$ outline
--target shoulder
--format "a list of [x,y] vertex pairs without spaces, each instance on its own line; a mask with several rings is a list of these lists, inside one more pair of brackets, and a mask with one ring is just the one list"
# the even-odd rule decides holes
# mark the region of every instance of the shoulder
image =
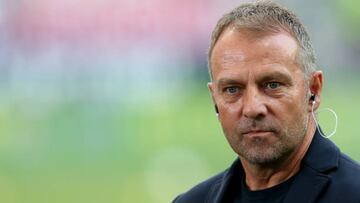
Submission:
[[360,186],[360,167],[359,163],[352,159],[348,156],[342,153],[340,153],[338,169],[336,173],[334,173],[334,180],[338,180],[342,182],[339,183],[353,184],[358,184],[356,185]]
[[173,202],[176,203],[197,203],[206,202],[206,201],[209,197],[210,196],[215,195],[219,188],[222,183],[224,175],[226,174],[228,170],[226,170],[222,172],[200,183],[181,195],[177,196]]
[[358,191],[360,190],[360,165],[355,161],[346,155],[340,152],[339,156],[339,160],[337,169],[329,172],[328,175],[330,178],[330,183],[328,187],[327,192],[326,202],[360,202],[360,196]]

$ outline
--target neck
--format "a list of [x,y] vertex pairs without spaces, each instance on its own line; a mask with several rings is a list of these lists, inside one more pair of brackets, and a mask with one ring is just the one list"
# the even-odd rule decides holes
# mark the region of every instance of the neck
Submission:
[[262,166],[250,163],[242,157],[240,157],[246,176],[246,184],[250,190],[259,190],[269,188],[273,186],[277,185],[285,181],[295,175],[299,171],[301,162],[305,155],[305,154],[309,147],[314,135],[316,128],[315,122],[310,122],[308,126],[309,126],[302,142],[298,148],[289,156],[285,160],[278,164],[275,164],[271,166]]

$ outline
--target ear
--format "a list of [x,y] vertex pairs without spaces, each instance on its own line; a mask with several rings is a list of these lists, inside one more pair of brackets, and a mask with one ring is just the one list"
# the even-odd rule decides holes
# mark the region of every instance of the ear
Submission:
[[219,113],[219,111],[216,100],[215,99],[215,93],[216,95],[215,88],[216,88],[213,82],[209,82],[207,85],[212,98],[213,104],[215,105],[215,109],[216,115],[218,119],[219,120],[220,120]]
[[207,85],[209,91],[211,95],[213,103],[216,105],[215,96],[214,98],[215,90],[215,86],[213,82],[208,82]]
[[[321,97],[323,84],[323,75],[322,71],[315,71],[309,80],[309,85],[310,95],[313,94],[315,95],[315,99],[314,110],[316,110],[319,106],[321,101]],[[309,100],[310,108],[310,112],[312,109],[312,101]]]

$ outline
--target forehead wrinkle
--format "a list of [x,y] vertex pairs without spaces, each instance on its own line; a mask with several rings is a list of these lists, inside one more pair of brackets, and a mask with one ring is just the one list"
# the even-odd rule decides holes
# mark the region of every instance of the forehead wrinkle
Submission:
[[225,67],[228,66],[232,66],[240,62],[244,62],[245,57],[243,52],[239,50],[226,50],[220,60],[220,64]]
[[[223,68],[224,72],[222,72],[217,80],[218,85],[219,84],[234,83],[247,83],[251,81],[255,82],[256,83],[261,82],[265,80],[271,79],[282,78],[288,80],[286,81],[291,80],[292,76],[292,75],[286,67],[280,63],[274,62],[270,62],[272,63],[264,63],[260,64],[259,69],[252,71],[247,69],[243,70],[246,72],[240,71],[232,72],[231,70],[229,73],[230,67],[229,69],[225,68]],[[239,70],[242,68],[238,69]]]

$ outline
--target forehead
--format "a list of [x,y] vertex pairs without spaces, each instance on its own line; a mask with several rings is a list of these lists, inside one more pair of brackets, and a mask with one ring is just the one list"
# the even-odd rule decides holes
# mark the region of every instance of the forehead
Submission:
[[210,61],[214,80],[222,71],[235,70],[240,69],[245,66],[255,67],[270,64],[277,64],[290,69],[297,69],[292,71],[298,71],[299,68],[296,64],[296,59],[298,47],[297,41],[289,34],[285,31],[281,31],[277,33],[262,33],[246,30],[239,30],[233,27],[229,27],[222,33],[214,47]]

